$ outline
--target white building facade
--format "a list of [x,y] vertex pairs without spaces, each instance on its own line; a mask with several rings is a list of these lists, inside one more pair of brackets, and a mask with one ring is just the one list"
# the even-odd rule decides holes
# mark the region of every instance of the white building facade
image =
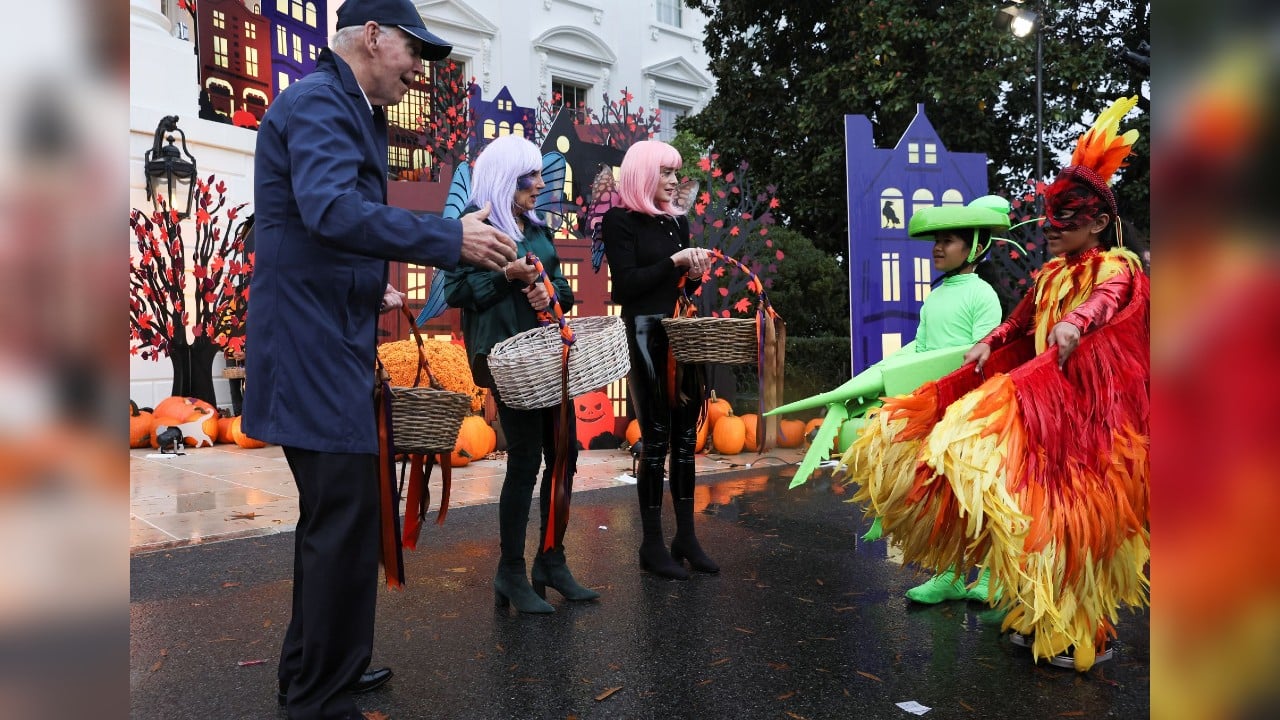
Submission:
[[[534,107],[557,92],[578,97],[590,108],[599,108],[604,94],[616,99],[624,88],[634,96],[630,107],[661,110],[663,139],[671,137],[675,118],[702,110],[715,91],[703,45],[706,18],[675,0],[519,0],[417,0],[415,4],[430,30],[455,45],[451,58],[464,65],[464,77],[474,77],[486,100],[506,86],[518,105]],[[197,59],[191,48],[195,33],[188,16],[175,0],[131,0],[130,154],[129,173],[131,207],[148,208],[141,162],[162,116],[177,114],[202,177],[214,174],[227,183],[230,202],[252,201],[254,131],[197,118]],[[130,396],[141,406],[150,406],[169,395],[172,381],[170,363],[130,359]],[[332,35],[340,0],[330,0],[326,25]],[[230,404],[229,392],[224,381],[217,381],[220,404]]]

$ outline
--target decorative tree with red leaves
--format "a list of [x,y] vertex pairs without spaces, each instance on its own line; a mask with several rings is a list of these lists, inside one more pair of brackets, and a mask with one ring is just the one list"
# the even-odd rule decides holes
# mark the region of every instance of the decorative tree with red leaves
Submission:
[[420,179],[435,182],[448,181],[452,174],[452,170],[467,159],[470,145],[474,139],[474,122],[469,107],[470,90],[474,83],[474,78],[469,84],[463,75],[463,68],[451,59],[431,63],[433,74],[427,113],[420,118],[419,132],[425,136],[425,146],[432,158],[428,176],[425,172]]
[[1032,284],[1035,273],[1052,256],[1048,254],[1037,211],[1043,204],[1043,193],[1047,185],[1034,179],[1028,179],[1021,193],[1011,198],[1011,221],[1014,225],[1007,236],[1020,245],[1022,250],[1010,244],[997,242],[989,255],[989,261],[995,263],[999,270],[996,290],[1006,314],[1017,304]]
[[[253,258],[245,250],[244,233],[238,231],[236,220],[246,204],[226,208],[225,219],[219,215],[226,206],[225,184],[211,176],[206,180],[197,180],[194,242],[189,257],[178,214],[160,199],[161,208],[150,215],[132,208],[129,221],[136,242],[136,254],[130,256],[130,353],[152,361],[169,356],[174,372],[172,395],[199,398],[216,404],[212,378],[212,362],[222,347],[241,351]],[[192,314],[188,305],[188,288],[190,292]]]
[[[769,236],[769,229],[775,222],[773,211],[777,208],[776,187],[769,184],[759,193],[747,176],[747,162],[740,163],[736,169],[726,172],[716,165],[718,154],[712,154],[699,160],[699,168],[706,177],[705,185],[694,199],[690,225],[692,242],[697,246],[716,249],[746,266],[760,279],[765,291],[772,287],[778,264],[785,255]],[[753,311],[753,298],[748,295],[750,277],[722,263],[715,266],[695,293],[705,298],[698,304],[712,316],[730,317],[732,313],[743,315]]]
[[535,143],[541,144],[559,112],[567,110],[573,113],[573,124],[580,127],[580,136],[583,141],[614,148],[623,152],[636,142],[654,137],[661,128],[660,111],[656,109],[646,110],[641,106],[632,111],[631,106],[634,96],[624,87],[620,92],[619,98],[611,101],[607,92],[602,93],[603,103],[599,112],[580,101],[578,107],[570,108],[563,107],[563,98],[556,92],[550,100],[539,96],[535,132]]

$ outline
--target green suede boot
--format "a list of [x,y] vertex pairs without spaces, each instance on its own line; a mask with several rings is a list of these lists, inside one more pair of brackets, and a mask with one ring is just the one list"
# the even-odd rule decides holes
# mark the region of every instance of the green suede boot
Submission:
[[874,518],[871,528],[860,538],[867,543],[881,539],[882,535],[882,523],[881,518],[878,516]]
[[546,596],[546,587],[552,587],[569,601],[589,601],[599,599],[600,593],[582,586],[574,577],[567,566],[563,550],[552,550],[538,553],[533,564],[531,574],[531,582],[533,590],[537,595],[545,600]]
[[916,602],[924,604],[936,604],[950,600],[965,599],[967,591],[965,582],[951,569],[920,585],[906,591],[906,597]]
[[496,608],[504,608],[513,604],[520,613],[539,614],[554,613],[554,607],[537,595],[526,576],[523,559],[518,560],[502,558],[493,583]]
[[[987,603],[988,599],[990,576],[990,570],[984,567],[975,585],[966,591],[966,599]],[[1001,588],[997,585],[994,594],[991,598],[991,602],[993,603],[999,600],[1001,593]]]

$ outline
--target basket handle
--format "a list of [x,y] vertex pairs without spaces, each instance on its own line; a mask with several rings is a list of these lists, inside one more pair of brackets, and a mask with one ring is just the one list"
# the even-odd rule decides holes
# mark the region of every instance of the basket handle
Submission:
[[[757,364],[759,417],[764,418],[767,406],[777,406],[782,396],[782,382],[785,359],[785,325],[769,301],[761,280],[751,269],[741,262],[725,254],[718,248],[709,249],[716,261],[724,261],[749,277],[748,290],[757,295],[755,318],[757,346]],[[680,292],[673,315],[677,318],[691,318],[697,316],[697,309],[687,290],[687,275],[682,275],[677,286]],[[773,443],[777,433],[777,417],[767,417],[762,434],[761,452]],[[674,378],[670,392],[674,395]]]
[[[719,248],[712,248],[708,250],[715,258],[714,262],[724,262],[748,276],[748,290],[757,295],[757,314],[763,313],[773,318],[779,317],[769,300],[761,280],[749,267],[736,259],[723,253]],[[697,307],[689,295],[687,285],[688,276],[682,274],[678,282],[678,289],[680,293],[673,316],[677,318],[697,317]]]
[[[426,373],[429,387],[438,390],[444,389],[431,371],[425,352],[424,341],[417,327],[415,318],[406,305],[401,305],[400,309],[408,321],[411,333],[415,341],[419,358],[414,380],[412,387],[418,387],[424,372]],[[378,364],[381,368],[382,364],[379,359]]]
[[537,269],[538,275],[533,284],[541,283],[546,291],[549,299],[549,304],[547,308],[538,312],[537,316],[541,325],[546,326],[554,323],[558,325],[562,343],[566,346],[572,346],[577,339],[572,328],[568,323],[560,306],[559,298],[554,285],[547,274],[541,261],[534,253],[528,252],[524,261]]

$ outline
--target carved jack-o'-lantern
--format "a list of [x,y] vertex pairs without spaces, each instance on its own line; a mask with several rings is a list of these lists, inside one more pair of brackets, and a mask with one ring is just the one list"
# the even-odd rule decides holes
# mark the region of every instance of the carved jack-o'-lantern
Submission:
[[578,397],[573,400],[577,426],[577,440],[583,448],[591,448],[591,442],[607,432],[612,438],[615,427],[615,416],[611,402],[604,391],[595,391]]

